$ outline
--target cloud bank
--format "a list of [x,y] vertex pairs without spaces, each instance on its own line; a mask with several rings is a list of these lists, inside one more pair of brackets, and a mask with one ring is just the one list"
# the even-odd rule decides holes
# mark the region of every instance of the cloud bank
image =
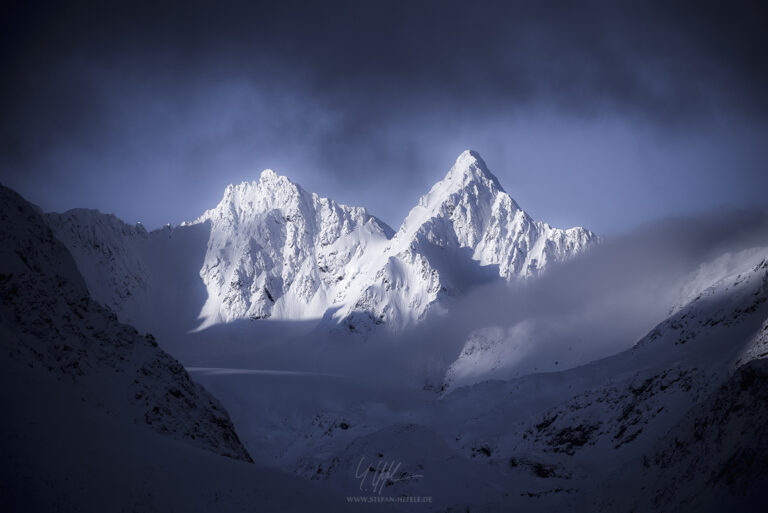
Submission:
[[713,205],[764,204],[766,147],[768,67],[764,58],[768,48],[760,2],[633,3],[448,2],[200,3],[82,3],[10,2],[1,11],[0,36],[3,76],[0,98],[0,179],[48,210],[91,206],[152,227],[192,219],[217,202],[226,184],[254,178],[269,166],[312,190],[349,204],[362,204],[396,227],[417,198],[445,173],[454,158],[467,147],[479,150],[514,197],[539,217],[560,225],[585,225],[601,233],[618,232],[658,216],[687,213]]

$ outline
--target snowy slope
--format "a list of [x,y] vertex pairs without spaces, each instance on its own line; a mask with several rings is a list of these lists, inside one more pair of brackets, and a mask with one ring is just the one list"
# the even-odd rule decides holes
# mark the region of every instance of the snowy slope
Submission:
[[97,406],[117,418],[149,428],[172,438],[234,458],[251,461],[239,440],[224,408],[200,385],[192,381],[180,363],[158,348],[152,335],[142,336],[134,328],[119,323],[113,313],[91,299],[71,256],[46,225],[41,213],[11,190],[3,187],[0,191],[0,235],[3,241],[0,251],[0,336],[3,357],[19,362],[40,373],[53,375],[63,386],[72,387],[84,402]]
[[498,276],[510,280],[535,276],[550,263],[564,260],[580,252],[599,239],[584,228],[558,229],[534,220],[507,194],[476,152],[468,150],[461,154],[444,179],[435,184],[410,212],[397,232],[381,253],[373,256],[356,276],[350,288],[350,300],[334,313],[334,318],[355,329],[385,322],[401,328],[424,318],[430,308],[437,304],[437,312],[445,311],[451,301],[439,301],[462,293],[473,285]]
[[444,248],[460,247],[470,249],[474,260],[481,265],[499,265],[499,276],[510,279],[535,275],[549,263],[562,260],[584,249],[597,239],[594,234],[582,228],[558,229],[539,221],[533,221],[503,189],[477,152],[467,150],[461,154],[444,179],[434,185],[407,217],[395,238],[401,245],[418,245],[431,244]]
[[768,467],[766,460],[768,449],[768,361],[764,358],[750,361],[741,366],[703,401],[689,409],[681,420],[642,458],[642,465],[630,464],[608,483],[613,490],[641,490],[642,493],[612,493],[597,497],[595,503],[604,511],[672,511],[689,512],[756,511],[763,509],[768,497]]
[[[558,352],[541,346],[541,340],[534,335],[548,329],[546,323],[556,323],[557,319],[545,317],[541,319],[527,319],[507,327],[491,326],[478,329],[470,334],[457,358],[446,371],[442,384],[444,394],[457,387],[466,386],[492,379],[509,379],[532,371],[532,366],[542,370],[563,370],[580,363],[563,348]],[[674,303],[669,314],[673,314],[688,306],[690,302],[711,292],[715,283],[727,276],[745,273],[768,253],[768,247],[759,247],[726,253],[708,262],[704,262],[680,281],[680,290],[672,296]],[[557,331],[560,337],[567,338],[570,333]]]
[[[453,390],[439,400],[430,400],[414,390],[408,398],[389,402],[364,388],[372,383],[339,382],[338,388],[359,392],[360,397],[350,395],[350,405],[340,408],[341,395],[297,409],[281,398],[270,423],[282,418],[278,437],[266,434],[254,421],[242,434],[257,455],[272,454],[279,466],[348,493],[361,483],[354,470],[363,456],[373,475],[385,475],[384,494],[434,495],[435,509],[486,511],[510,510],[521,511],[583,510],[632,511],[633,501],[645,497],[639,483],[658,488],[666,510],[675,510],[691,489],[670,478],[693,473],[698,487],[710,480],[723,490],[716,496],[731,505],[739,486],[753,490],[768,480],[761,466],[746,468],[744,461],[759,461],[767,456],[760,440],[765,408],[753,406],[761,395],[749,382],[762,383],[759,359],[768,355],[768,253],[764,248],[760,257],[750,251],[739,265],[730,266],[688,303],[657,326],[628,351],[562,372],[533,374],[507,381],[495,380]],[[380,466],[399,462],[403,480],[391,479]],[[732,486],[724,473],[731,456],[741,464],[733,470],[738,486]],[[674,440],[701,444],[703,452],[681,451]],[[665,479],[655,479],[659,467],[667,473]],[[711,451],[724,451],[717,459],[707,458]],[[708,471],[696,473],[706,463]]]
[[[636,475],[644,456],[650,458],[655,446],[668,433],[674,438],[677,424],[685,419],[690,408],[708,408],[704,401],[744,365],[766,355],[765,334],[768,317],[768,261],[765,257],[751,262],[733,274],[722,276],[693,300],[655,328],[632,349],[609,358],[563,372],[534,375],[506,382],[492,381],[456,390],[441,401],[443,412],[439,417],[446,434],[454,434],[459,449],[469,456],[480,447],[487,450],[489,463],[504,467],[511,476],[528,474],[537,477],[523,493],[532,493],[537,505],[578,503],[586,497],[605,497],[600,483],[616,473],[626,476]],[[632,487],[632,477],[625,477],[624,486]],[[625,490],[621,493],[637,495],[637,490]],[[763,415],[758,409],[748,414]]]
[[65,245],[72,255],[92,297],[116,313],[120,321],[133,325],[140,330],[154,333],[162,338],[191,330],[199,324],[198,318],[201,305],[206,301],[207,291],[200,278],[200,267],[205,259],[207,242],[210,236],[210,224],[206,222],[192,226],[166,227],[147,233],[141,225],[128,225],[111,215],[92,210],[74,209],[61,214],[51,213],[45,214],[45,219],[57,238]]
[[470,385],[491,379],[504,379],[512,376],[504,370],[511,366],[520,358],[525,350],[520,340],[524,338],[519,325],[512,328],[505,328],[496,326],[478,329],[471,333],[459,355],[447,370],[440,390],[446,392],[458,387]]
[[[396,233],[362,208],[345,206],[310,192],[270,170],[264,171],[259,180],[228,186],[220,203],[192,223],[147,233],[140,227],[129,226],[111,216],[80,210],[47,216],[53,230],[71,251],[95,298],[116,310],[121,319],[145,328],[157,325],[145,319],[152,311],[143,306],[149,303],[175,317],[169,306],[156,299],[168,289],[195,288],[187,282],[202,279],[207,297],[199,303],[200,329],[241,319],[325,319],[351,332],[364,332],[382,323],[397,331],[424,319],[428,311],[445,312],[454,298],[478,283],[501,278],[511,280],[535,276],[550,264],[571,257],[598,240],[595,235],[581,228],[561,230],[531,219],[503,189],[476,152],[463,152],[447,175],[423,196]],[[156,242],[186,229],[209,233],[206,247],[184,252]],[[168,281],[168,273],[156,270],[157,262],[177,258],[180,266],[198,265],[199,277]]]
[[[0,355],[0,409],[0,446],[3,456],[0,466],[0,477],[3,487],[0,497],[0,510],[17,512],[77,511],[99,513],[107,511],[202,513],[217,512],[252,512],[359,511],[359,507],[348,506],[342,493],[325,490],[315,484],[280,471],[225,457],[127,422],[99,405],[83,400],[83,391],[56,376]],[[373,504],[367,510],[378,511]]]
[[103,214],[95,210],[74,209],[61,214],[55,213],[46,214],[45,219],[59,240],[65,241],[67,247],[76,260],[79,268],[86,271],[82,273],[89,291],[93,298],[114,311],[121,311],[134,295],[144,299],[148,283],[147,271],[142,256],[137,250],[138,241],[145,240],[150,236],[140,223],[132,227],[111,214]]

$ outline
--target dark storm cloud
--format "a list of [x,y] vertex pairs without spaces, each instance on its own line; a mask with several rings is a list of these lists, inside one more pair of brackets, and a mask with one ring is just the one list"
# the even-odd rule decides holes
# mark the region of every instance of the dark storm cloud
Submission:
[[[340,102],[366,103],[370,94],[383,94],[385,103],[413,98],[422,101],[425,94],[438,101],[468,99],[494,108],[534,96],[546,96],[575,109],[593,109],[594,105],[617,104],[668,115],[672,111],[692,115],[716,101],[765,115],[766,37],[761,21],[760,2],[698,2],[654,5],[648,2],[499,2],[368,2],[328,3],[302,2],[254,3],[159,2],[110,4],[56,4],[47,6],[25,3],[5,8],[4,59],[14,71],[32,71],[31,78],[67,57],[80,58],[95,66],[117,65],[133,78],[200,81],[238,73],[257,81],[294,79],[312,92],[323,93]],[[378,101],[368,107],[381,108]]]
[[[766,39],[757,2],[716,3],[518,2],[320,2],[220,3],[196,2],[57,3],[13,2],[2,7],[1,47],[3,67],[0,140],[4,179],[50,209],[84,204],[148,218],[156,224],[173,209],[159,207],[173,190],[196,209],[175,214],[188,218],[216,200],[225,183],[253,177],[258,168],[273,167],[312,189],[356,204],[360,198],[394,223],[462,149],[516,130],[508,128],[524,118],[599,120],[606,116],[619,117],[652,132],[699,130],[716,122],[718,135],[736,124],[750,135],[766,127]],[[749,147],[748,163],[738,173],[742,181],[757,181],[755,144]],[[109,189],[121,189],[143,203],[140,211],[109,195]],[[413,188],[396,199],[381,200],[361,188],[389,191]],[[504,157],[503,141],[489,148],[491,163]]]

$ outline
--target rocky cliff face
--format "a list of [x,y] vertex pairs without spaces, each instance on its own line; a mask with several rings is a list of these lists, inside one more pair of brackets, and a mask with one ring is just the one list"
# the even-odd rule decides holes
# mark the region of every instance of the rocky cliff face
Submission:
[[[21,363],[39,372],[55,376],[62,386],[72,387],[82,393],[82,400],[106,411],[113,416],[151,429],[159,433],[232,458],[250,461],[250,457],[238,438],[226,412],[219,402],[200,385],[192,381],[180,363],[159,348],[151,335],[141,335],[132,327],[119,323],[114,313],[92,299],[70,253],[55,237],[38,210],[9,189],[2,187],[0,191],[0,235],[4,243],[0,249],[0,319],[2,358]],[[128,232],[126,236],[144,236],[139,232]]]
[[207,287],[209,296],[202,310],[203,326],[245,318],[260,319],[272,317],[294,319],[322,317],[325,310],[342,299],[351,274],[374,248],[384,243],[391,231],[385,224],[358,207],[348,207],[306,191],[286,178],[268,170],[262,173],[259,181],[227,187],[223,198],[217,207],[206,212],[195,223],[211,221],[211,233],[206,256],[200,275]]
[[768,359],[758,359],[747,362],[700,404],[692,408],[669,432],[643,460],[643,470],[636,483],[646,492],[640,496],[627,500],[634,511],[688,511],[713,512],[736,507],[745,510],[760,510],[768,498],[768,492],[764,485],[768,480],[768,439],[765,435],[768,430]]

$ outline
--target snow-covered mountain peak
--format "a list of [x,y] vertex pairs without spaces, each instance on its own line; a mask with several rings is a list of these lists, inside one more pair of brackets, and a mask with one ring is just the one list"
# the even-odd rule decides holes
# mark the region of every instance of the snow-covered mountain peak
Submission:
[[322,317],[327,308],[342,297],[349,276],[370,245],[386,242],[393,230],[362,208],[343,205],[305,190],[287,178],[267,168],[257,181],[228,186],[219,205],[203,214],[195,223],[211,222],[207,255],[200,273],[210,296],[201,310],[202,327],[243,318],[257,319],[271,317],[296,319]]
[[[209,235],[203,264],[199,272],[209,296],[200,309],[201,329],[219,323],[245,319],[318,319],[326,317],[347,325],[350,331],[366,331],[372,325],[384,324],[396,330],[424,319],[428,310],[443,311],[451,299],[479,283],[499,276],[508,280],[537,275],[548,263],[567,259],[598,239],[584,228],[561,230],[530,218],[505,191],[477,152],[464,151],[442,180],[438,181],[411,211],[397,233],[362,208],[343,205],[310,192],[271,169],[264,170],[258,179],[227,186],[219,204],[185,226],[206,224]],[[147,276],[154,263],[144,261],[122,225],[91,235],[90,226],[107,221],[95,218],[82,227],[74,218],[51,223],[80,263],[90,288],[99,289],[92,284],[108,283],[126,294],[93,294],[119,311],[139,292],[151,294]],[[88,248],[102,248],[109,242],[106,256]]]
[[497,178],[491,172],[479,153],[473,150],[466,150],[461,153],[452,167],[444,179],[437,184],[446,184],[457,185],[464,187],[472,182],[478,182],[490,188],[498,190],[503,190]]
[[233,222],[241,217],[276,210],[287,212],[293,210],[300,210],[302,204],[312,203],[314,199],[312,195],[284,176],[280,176],[271,169],[267,169],[262,172],[258,181],[244,181],[239,184],[231,184],[226,187],[221,201],[216,207],[207,211],[194,222],[202,222],[217,217],[231,218]]
[[[347,302],[333,315],[336,320],[346,320],[351,331],[361,331],[361,325],[386,324],[391,328],[399,329],[422,320],[435,304],[435,311],[445,311],[440,297],[453,297],[496,274],[508,280],[535,276],[551,262],[564,260],[580,252],[598,239],[594,234],[582,228],[564,230],[553,228],[528,216],[503,189],[477,152],[467,150],[462,153],[443,180],[437,182],[410,212],[394,237],[381,252],[373,254],[365,260],[366,266],[353,280],[346,298]],[[497,270],[485,266],[499,266]]]
[[[499,194],[504,195],[504,202],[511,210],[519,210],[518,206],[503,190],[498,180],[490,171],[478,153],[472,150],[465,150],[458,158],[445,177],[433,185],[429,192],[421,197],[418,203],[409,213],[402,225],[396,237],[408,245],[419,232],[423,232],[426,224],[432,225],[437,218],[447,219],[453,224],[458,217],[469,217],[474,221],[482,223],[489,216],[491,208],[497,201]],[[462,245],[474,245],[473,241]],[[482,227],[475,227],[481,232]]]
[[553,228],[545,223],[533,220],[503,189],[477,152],[467,150],[462,153],[444,179],[435,184],[408,215],[395,238],[402,242],[398,246],[427,242],[442,247],[455,246],[472,249],[474,259],[485,265],[500,265],[500,275],[508,279],[535,275],[551,260],[561,260],[579,251],[598,239],[594,234],[579,227],[566,230]]
[[259,181],[262,182],[272,182],[277,180],[281,177],[273,170],[269,168],[262,171]]
[[[447,203],[456,203],[457,196],[471,196],[475,202],[484,202],[495,197],[500,192],[504,192],[497,178],[492,174],[483,160],[478,153],[472,150],[465,150],[458,158],[445,177],[434,185],[427,194],[421,197],[417,207],[412,210],[407,219],[405,225],[412,225],[415,218],[428,218],[438,214],[440,209]],[[513,201],[514,207],[519,208]]]

